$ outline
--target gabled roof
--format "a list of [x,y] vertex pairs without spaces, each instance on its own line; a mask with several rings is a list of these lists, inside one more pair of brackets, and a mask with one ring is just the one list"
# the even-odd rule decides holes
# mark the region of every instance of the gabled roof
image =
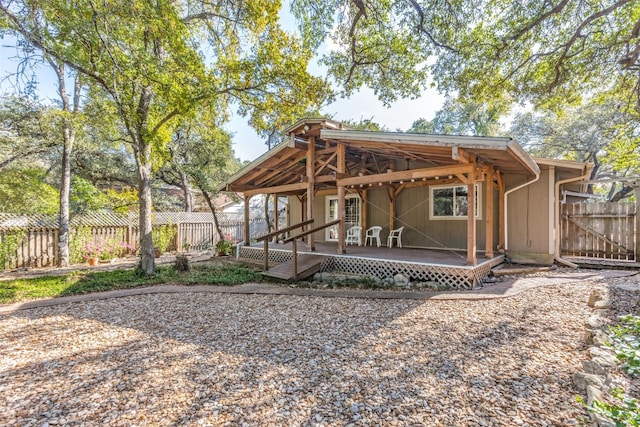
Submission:
[[335,143],[345,144],[346,149],[347,175],[360,176],[386,172],[388,164],[404,160],[413,165],[419,164],[421,168],[434,167],[459,166],[472,159],[481,164],[491,165],[503,172],[536,175],[541,171],[536,163],[517,142],[510,138],[504,138],[417,134],[413,133],[361,131],[348,129],[340,123],[327,119],[304,119],[287,129],[289,139],[261,156],[228,179],[220,190],[241,192],[278,186],[282,194],[304,192],[305,190],[295,185],[305,181],[307,149],[310,142],[315,143],[317,184],[331,186],[336,184],[336,168],[331,166],[335,161]]

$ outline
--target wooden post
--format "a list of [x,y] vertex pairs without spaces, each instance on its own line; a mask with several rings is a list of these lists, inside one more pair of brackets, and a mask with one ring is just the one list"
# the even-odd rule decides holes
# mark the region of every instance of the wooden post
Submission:
[[297,258],[297,242],[296,244],[297,239],[294,238],[292,242],[292,250],[293,270],[293,280],[296,281],[298,277]]
[[264,240],[263,247],[264,252],[263,253],[264,264],[263,265],[265,271],[268,271],[269,267],[268,250],[268,239],[265,238]]
[[496,171],[497,184],[498,188],[498,208],[499,212],[498,217],[498,225],[499,229],[498,234],[498,245],[501,251],[504,252],[505,244],[505,229],[506,225],[505,220],[505,185],[504,178],[500,171]]
[[389,203],[389,232],[394,229],[395,225],[395,193],[394,188],[390,187],[386,190],[388,191]]
[[181,252],[183,251],[182,238],[182,226],[180,222],[175,223],[176,229],[176,250],[177,252]]
[[492,165],[485,168],[485,189],[486,193],[485,200],[486,198],[485,219],[485,257],[490,259],[494,257],[493,246],[494,220],[494,202],[493,169]]
[[[273,194],[273,198],[274,200],[273,204],[274,208],[274,227],[273,232],[278,231],[278,196],[277,194]],[[278,242],[278,236],[274,234],[273,240],[274,238],[274,242]]]
[[[345,253],[345,233],[346,235],[345,218],[346,203],[345,201],[346,191],[345,187],[340,185],[337,190],[338,192],[338,218],[340,221],[338,225],[338,247],[337,252],[341,254]],[[337,173],[342,177],[346,171],[346,148],[344,144],[338,142],[337,147]]]
[[[308,141],[306,164],[306,175],[308,180],[307,193],[307,204],[306,208],[307,215],[307,219],[314,219],[315,195],[315,137],[311,136]],[[307,246],[310,251],[315,251],[315,246],[313,233],[307,236]]]
[[475,185],[476,181],[475,176],[475,167],[468,173],[467,180],[468,197],[467,244],[467,265],[477,265],[476,250],[476,198]]
[[634,256],[634,260],[636,263],[640,262],[640,182],[633,182],[633,190],[636,198],[635,207],[635,237]]
[[250,246],[250,208],[249,204],[250,204],[251,195],[246,195],[244,198],[244,219],[243,230],[244,246]]
[[364,188],[361,193],[362,204],[361,211],[362,222],[363,232],[364,233],[368,227],[368,212],[367,208],[368,202],[368,190]]

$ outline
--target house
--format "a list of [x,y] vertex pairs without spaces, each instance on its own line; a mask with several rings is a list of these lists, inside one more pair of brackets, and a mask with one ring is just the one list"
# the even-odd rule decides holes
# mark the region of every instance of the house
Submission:
[[[436,264],[440,275],[426,274],[421,278],[438,279],[450,269],[463,269],[469,280],[460,287],[471,287],[489,273],[491,267],[507,257],[514,262],[550,264],[559,257],[556,234],[558,217],[557,204],[561,188],[580,192],[580,181],[589,174],[590,164],[530,157],[512,138],[480,137],[361,131],[348,129],[340,123],[327,119],[304,119],[287,129],[288,140],[263,155],[229,178],[221,190],[237,192],[248,200],[257,195],[270,193],[288,197],[287,230],[292,236],[301,231],[296,225],[312,219],[315,231],[304,238],[307,251],[313,253],[320,244],[325,255],[334,254],[333,259],[345,264],[342,254],[357,264],[365,258],[393,257],[399,266],[410,257],[412,263]],[[402,252],[390,247],[371,248],[369,253],[356,256],[361,249],[345,244],[346,231],[353,226],[362,226],[362,235],[370,226],[381,226],[383,244],[390,232],[401,228]],[[455,262],[431,262],[439,253],[456,254]],[[246,251],[250,250],[251,242],[245,239]]]

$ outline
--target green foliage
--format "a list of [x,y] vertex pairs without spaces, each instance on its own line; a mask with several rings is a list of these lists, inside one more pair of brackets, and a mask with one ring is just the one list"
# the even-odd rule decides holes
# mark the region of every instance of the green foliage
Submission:
[[232,254],[233,242],[228,240],[222,239],[217,242],[215,246],[216,250],[216,254],[220,255],[227,256]]
[[[615,423],[616,427],[636,427],[640,426],[640,407],[637,399],[625,395],[622,389],[618,388],[611,389],[612,396],[619,401],[619,404],[612,404],[595,400],[588,408],[589,411],[605,417]],[[583,398],[577,398],[579,403],[586,404]]]
[[16,255],[16,250],[19,248],[20,244],[24,239],[26,235],[26,230],[16,229],[12,231],[0,234],[0,270],[11,268]]
[[463,98],[484,101],[502,97],[506,93],[521,102],[529,100],[548,106],[578,101],[581,95],[616,88],[621,101],[637,100],[637,92],[640,42],[638,38],[637,23],[640,16],[640,4],[636,1],[605,2],[581,1],[542,2],[538,0],[494,0],[443,2],[420,0],[405,2],[386,1],[374,2],[328,0],[319,5],[315,0],[295,0],[290,8],[300,23],[301,33],[307,43],[315,48],[328,39],[332,47],[322,60],[346,94],[352,94],[364,85],[372,88],[383,102],[388,103],[400,97],[415,97],[422,88],[433,82],[442,92],[456,93]]
[[345,126],[351,129],[369,131],[381,131],[383,132],[388,130],[385,126],[381,125],[373,120],[373,117],[366,119],[362,118],[358,121],[353,120],[341,121]]
[[153,228],[152,234],[153,244],[155,248],[158,248],[162,252],[166,252],[171,245],[177,233],[176,229],[171,223],[164,225],[160,225]]
[[86,247],[93,241],[92,237],[91,228],[87,226],[81,226],[72,230],[69,242],[69,254],[71,263],[79,263],[85,261]]
[[0,304],[6,304],[42,298],[83,294],[120,289],[125,289],[167,283],[190,285],[234,285],[260,279],[260,275],[250,268],[245,266],[232,264],[214,265],[195,265],[190,271],[181,273],[177,271],[172,267],[161,267],[153,275],[141,274],[135,270],[91,271],[77,271],[66,275],[4,281],[0,281]]
[[[279,23],[280,2],[265,2],[261,0],[206,2],[198,1],[185,3],[162,0],[157,2],[110,0],[94,3],[70,3],[64,0],[37,2],[18,0],[7,5],[0,2],[3,29],[16,35],[25,42],[77,71],[92,88],[92,96],[100,97],[117,119],[113,129],[120,140],[129,144],[136,163],[140,203],[140,231],[144,237],[150,233],[150,183],[153,170],[158,170],[166,159],[166,150],[176,128],[181,122],[193,116],[198,104],[218,107],[215,116],[226,121],[231,105],[237,106],[238,113],[249,118],[249,122],[258,132],[283,126],[301,111],[309,110],[325,101],[331,92],[326,81],[308,74],[307,65],[314,55],[299,38],[282,30]],[[151,241],[145,237],[142,242],[142,269],[150,274],[155,268],[150,249]]]
[[71,182],[70,201],[70,211],[75,214],[99,211],[109,206],[110,202],[108,197],[91,183],[83,178],[77,176],[73,176]]
[[0,170],[0,204],[2,211],[9,213],[30,214],[57,214],[59,209],[59,195],[58,190],[46,182],[46,170],[36,167],[18,167],[12,166]]
[[504,133],[501,127],[500,119],[509,112],[510,102],[506,100],[497,100],[482,102],[466,101],[459,99],[448,98],[441,109],[437,111],[433,120],[429,121],[422,119],[416,120],[407,132],[424,133],[431,133],[455,135],[490,136],[498,136]]
[[612,342],[611,343],[616,353],[617,358],[622,362],[622,369],[632,376],[640,376],[640,317],[629,315],[622,318],[619,324],[614,327],[610,328]]
[[[640,374],[640,317],[629,315],[621,318],[620,323],[610,328],[611,345],[615,351],[617,357],[622,363],[621,368],[629,375],[637,378]],[[618,402],[613,404],[596,400],[588,407],[589,411],[599,414],[615,422],[617,427],[632,426],[640,426],[640,406],[637,399],[626,395],[622,388],[611,388],[610,393]],[[586,405],[583,398],[577,398],[579,402]]]
[[35,158],[42,159],[52,153],[57,143],[56,139],[52,135],[52,129],[49,121],[51,110],[36,100],[23,96],[2,96],[0,100],[0,142],[0,169],[15,164],[25,165],[25,161],[31,161]]
[[[511,135],[534,155],[593,163],[592,179],[631,176],[640,174],[640,125],[639,116],[614,99],[592,99],[582,104],[567,108],[560,112],[549,110],[521,113],[515,116],[510,131]],[[608,193],[610,198],[615,197],[615,188]]]

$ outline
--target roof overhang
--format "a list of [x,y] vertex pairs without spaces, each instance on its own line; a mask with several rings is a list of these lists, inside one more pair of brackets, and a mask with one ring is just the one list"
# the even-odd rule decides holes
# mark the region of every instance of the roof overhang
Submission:
[[489,163],[494,165],[503,170],[514,171],[518,169],[523,172],[535,175],[540,174],[540,169],[536,163],[517,142],[510,138],[439,135],[391,132],[379,132],[344,130],[333,130],[323,129],[320,133],[320,138],[355,144],[360,143],[361,147],[371,146],[385,147],[390,152],[401,150],[408,146],[418,147],[419,151],[423,152],[428,156],[430,151],[449,151],[454,147],[464,149]]
[[[420,169],[425,177],[429,176],[429,168],[440,172],[448,168],[458,170],[464,165],[494,168],[502,173],[536,175],[540,174],[540,168],[534,159],[530,157],[518,143],[511,138],[416,134],[412,133],[363,131],[347,129],[340,123],[327,119],[305,119],[287,128],[288,139],[241,169],[228,179],[218,190],[243,193],[248,196],[266,191],[283,195],[301,194],[308,190],[309,171],[307,161],[310,144],[314,144],[315,161],[314,184],[317,188],[333,188],[366,176],[390,172],[385,163],[398,165],[407,160],[407,171]],[[344,145],[347,174],[339,173],[335,163],[338,145]],[[395,175],[404,176],[401,170],[396,170]]]

